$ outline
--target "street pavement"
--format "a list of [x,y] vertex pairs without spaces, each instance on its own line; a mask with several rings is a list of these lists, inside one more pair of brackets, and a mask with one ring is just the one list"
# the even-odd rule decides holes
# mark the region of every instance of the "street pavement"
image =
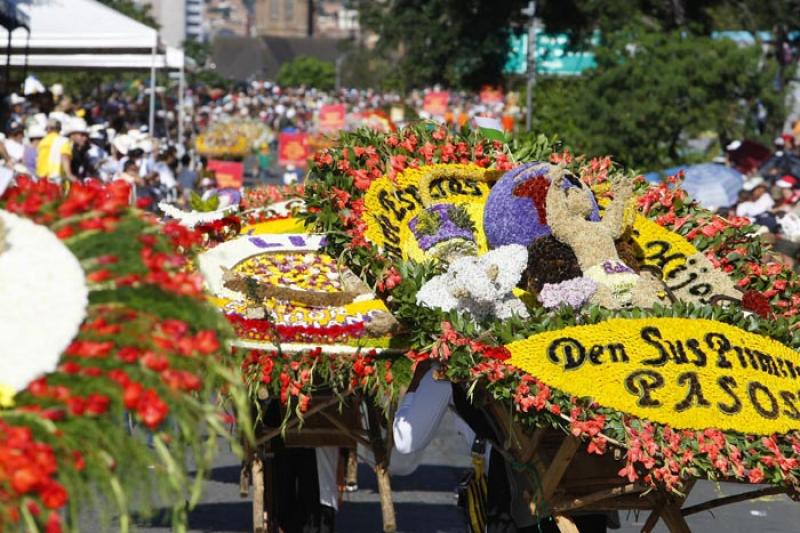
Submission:
[[[465,531],[463,518],[455,504],[453,489],[469,465],[468,451],[463,440],[457,433],[452,417],[448,413],[437,437],[427,449],[422,464],[413,475],[392,477],[392,486],[399,531],[406,533],[461,533]],[[250,501],[239,497],[239,464],[235,456],[227,452],[220,455],[212,472],[201,502],[190,515],[189,524],[191,533],[235,533],[252,531]],[[758,500],[740,503],[691,516],[688,521],[694,532],[761,533],[800,532],[800,504],[793,503],[786,496],[773,496]],[[362,464],[359,470],[359,491],[346,495],[337,517],[337,531],[341,533],[377,533],[382,530],[379,499],[374,477],[368,467]],[[689,499],[689,504],[752,489],[746,486],[702,482],[697,485]],[[647,517],[646,513],[623,512],[620,516],[622,523],[619,533],[638,533]],[[139,524],[138,530],[147,533],[165,533],[170,531],[165,518],[154,522]],[[89,522],[82,530],[92,532],[105,532],[95,524]],[[668,531],[660,524],[655,531],[662,533]]]

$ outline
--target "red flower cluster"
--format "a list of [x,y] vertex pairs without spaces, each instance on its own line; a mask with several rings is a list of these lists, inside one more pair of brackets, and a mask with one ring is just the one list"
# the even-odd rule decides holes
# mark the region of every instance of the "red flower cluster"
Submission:
[[[108,481],[103,469],[85,469],[87,460],[71,446],[86,447],[119,460],[105,442],[91,441],[91,432],[126,432],[119,419],[123,408],[131,411],[144,427],[159,431],[159,438],[167,439],[185,430],[207,415],[207,409],[185,395],[207,388],[215,375],[221,344],[215,331],[198,331],[185,322],[161,318],[168,316],[189,316],[205,305],[198,275],[184,273],[186,259],[177,253],[195,248],[199,236],[172,223],[159,232],[153,219],[128,207],[129,190],[123,182],[105,186],[95,183],[73,184],[65,195],[57,185],[22,178],[0,198],[0,206],[51,227],[62,238],[81,237],[67,242],[86,269],[92,295],[85,322],[66,350],[57,370],[29,384],[24,392],[16,396],[12,416],[24,414],[13,427],[0,419],[0,531],[9,522],[19,521],[23,511],[31,513],[40,529],[55,533],[61,530],[60,514],[46,511],[63,508],[72,489],[101,486]],[[51,447],[36,440],[27,425],[52,437]],[[162,424],[168,415],[185,418],[173,428]],[[72,468],[81,475],[67,475],[63,468]],[[157,316],[134,310],[153,308]],[[53,423],[48,425],[35,422],[35,416]],[[109,242],[120,243],[119,249],[109,250]],[[98,232],[113,232],[116,240]],[[106,442],[116,442],[120,435]]]
[[[315,383],[324,382],[344,394],[353,389],[359,388],[367,390],[376,385],[379,378],[389,385],[393,380],[390,361],[385,361],[380,365],[375,350],[357,352],[351,356],[325,355],[320,347],[314,349],[294,353],[286,352],[250,350],[243,355],[241,366],[245,382],[253,386],[265,387],[285,405],[296,400],[301,413],[307,409],[315,388]],[[313,377],[323,371],[325,376]]]
[[431,131],[423,127],[411,127],[398,132],[380,136],[355,134],[345,142],[343,147],[318,151],[314,157],[311,173],[318,178],[308,191],[309,213],[316,215],[324,210],[334,215],[350,239],[349,248],[366,248],[370,246],[363,236],[365,225],[361,218],[363,210],[363,194],[374,180],[386,175],[392,178],[407,168],[417,168],[423,165],[442,163],[472,163],[482,167],[493,166],[499,170],[507,170],[513,167],[502,142],[456,135],[441,127]]
[[234,327],[238,337],[266,341],[320,343],[328,344],[337,342],[344,343],[362,337],[364,333],[364,323],[338,324],[316,327],[318,326],[292,325],[276,324],[264,319],[248,319],[237,314],[225,314],[226,318]]
[[238,236],[241,230],[241,221],[239,217],[231,215],[209,223],[199,224],[194,229],[202,235],[204,244],[206,248],[226,241]]
[[58,512],[68,501],[68,495],[65,489],[55,478],[58,469],[56,455],[51,446],[35,439],[31,430],[27,427],[13,426],[0,419],[0,530],[14,529],[13,524],[17,524],[21,519],[19,510],[23,498],[36,498],[28,503],[28,511],[35,516],[42,514],[39,504],[49,511],[47,522],[47,533],[61,533],[61,522]]
[[241,206],[243,210],[249,210],[267,207],[273,204],[293,198],[299,198],[303,197],[305,190],[304,185],[290,185],[286,186],[282,185],[265,185],[256,187],[249,187],[245,189],[242,199]]

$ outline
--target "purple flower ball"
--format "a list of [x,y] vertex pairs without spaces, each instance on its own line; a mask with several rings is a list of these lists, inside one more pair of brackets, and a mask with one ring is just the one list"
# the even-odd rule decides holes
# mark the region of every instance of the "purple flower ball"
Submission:
[[[545,162],[531,162],[519,166],[505,173],[492,188],[488,197],[484,213],[484,227],[490,249],[511,244],[520,244],[527,247],[537,239],[548,235],[552,232],[545,222],[545,214],[540,212],[532,198],[528,196],[515,194],[521,186],[532,180],[542,178],[550,182],[549,172],[555,167]],[[588,220],[600,221],[598,206],[592,193],[586,188],[594,207]],[[565,188],[574,187],[570,182],[565,180]]]

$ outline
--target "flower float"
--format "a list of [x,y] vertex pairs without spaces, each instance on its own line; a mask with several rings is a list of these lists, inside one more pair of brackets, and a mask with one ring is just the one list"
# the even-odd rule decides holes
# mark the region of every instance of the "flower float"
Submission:
[[257,236],[243,236],[219,245],[199,256],[198,264],[216,304],[220,307],[237,332],[239,343],[252,348],[272,348],[281,343],[303,343],[311,345],[385,346],[386,331],[383,323],[390,317],[383,303],[375,298],[370,289],[346,269],[341,269],[332,258],[319,252],[324,237],[305,234],[261,234]]
[[[476,392],[475,401],[500,405],[524,431],[553,426],[584,440],[586,453],[604,456],[611,447],[619,451],[619,477],[663,491],[679,491],[691,477],[773,483],[791,489],[800,472],[800,464],[793,457],[800,445],[799,399],[791,384],[798,374],[796,325],[800,293],[796,275],[774,260],[744,219],[724,219],[698,208],[679,187],[680,175],[657,187],[648,185],[614,165],[609,158],[588,159],[557,151],[544,137],[505,142],[485,139],[477,133],[454,134],[424,123],[388,135],[362,131],[342,135],[334,148],[316,155],[306,187],[304,220],[311,230],[328,235],[323,248],[368,283],[381,287],[380,295],[403,329],[392,341],[406,348],[408,360],[437,359],[443,376]],[[525,313],[471,313],[456,297],[470,297],[470,290],[444,290],[451,267],[467,257],[472,264],[508,243],[527,247],[525,266],[514,294],[526,305]],[[450,237],[463,243],[452,253],[437,253],[436,246]],[[460,211],[467,211],[472,225],[454,223]],[[378,381],[375,390],[393,389]],[[492,280],[486,270],[478,279]],[[430,185],[441,178],[442,188]]]
[[[29,380],[0,411],[0,530],[56,531],[75,530],[81,506],[111,510],[122,529],[130,527],[132,511],[143,512],[156,503],[171,505],[173,527],[185,527],[187,511],[197,500],[219,436],[226,436],[224,405],[207,399],[224,387],[247,428],[244,394],[228,369],[225,325],[206,302],[198,275],[185,273],[185,256],[197,246],[199,236],[175,223],[160,226],[152,217],[128,207],[129,189],[120,181],[107,186],[73,184],[66,194],[56,185],[21,178],[0,197],[0,206],[9,246],[0,256],[3,291],[12,298],[10,306],[28,323],[12,334],[21,341],[8,352],[18,360],[13,375]],[[31,314],[40,303],[49,307],[32,320]]]
[[248,120],[232,119],[223,121],[215,121],[208,129],[198,136],[195,143],[198,153],[211,157],[228,157],[243,158],[249,154],[253,148],[261,145],[268,141],[269,133],[263,123],[255,120]]

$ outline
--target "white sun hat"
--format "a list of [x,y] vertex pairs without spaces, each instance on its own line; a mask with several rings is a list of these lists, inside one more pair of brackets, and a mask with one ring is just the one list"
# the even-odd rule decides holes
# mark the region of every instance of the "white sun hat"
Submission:
[[77,117],[72,117],[67,122],[64,128],[63,132],[65,135],[69,135],[73,133],[83,133],[88,134],[89,132],[87,124],[85,120],[81,118]]
[[39,139],[43,138],[46,134],[45,128],[39,124],[34,122],[28,128],[26,132],[28,139]]
[[115,136],[112,142],[112,146],[122,155],[126,155],[131,148],[133,141],[127,134],[120,134]]

